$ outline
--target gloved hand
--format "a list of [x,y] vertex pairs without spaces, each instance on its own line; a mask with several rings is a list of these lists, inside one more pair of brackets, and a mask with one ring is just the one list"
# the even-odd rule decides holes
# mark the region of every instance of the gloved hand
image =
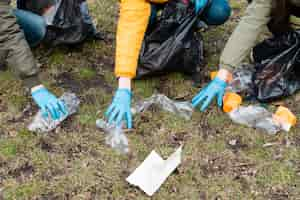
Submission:
[[201,111],[205,111],[206,109],[210,104],[212,100],[216,97],[217,97],[217,102],[219,107],[221,107],[223,102],[223,98],[227,84],[226,82],[218,77],[216,77],[201,91],[192,99],[192,103],[193,107],[197,107],[200,103],[204,101],[204,102],[201,107]]
[[197,14],[201,9],[202,9],[208,4],[209,0],[192,0],[192,1],[195,5],[195,10]]
[[112,103],[109,107],[105,114],[108,119],[108,121],[111,125],[113,123],[119,126],[124,118],[127,122],[127,128],[130,129],[132,128],[132,123],[131,104],[131,98],[132,94],[130,90],[128,89],[118,89],[113,99]]
[[48,114],[49,112],[53,120],[57,120],[61,118],[63,116],[68,114],[68,112],[63,102],[57,98],[44,87],[43,86],[31,92],[32,97],[35,102],[40,108],[45,118],[49,115]]

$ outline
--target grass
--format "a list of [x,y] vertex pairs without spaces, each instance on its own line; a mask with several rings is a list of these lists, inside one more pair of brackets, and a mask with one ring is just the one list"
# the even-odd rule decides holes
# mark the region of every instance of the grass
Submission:
[[[95,120],[101,117],[111,101],[117,82],[113,74],[114,42],[117,14],[117,1],[97,0],[89,0],[97,28],[105,32],[112,40],[107,42],[91,41],[76,49],[57,48],[48,56],[43,56],[45,49],[39,49],[34,52],[42,65],[41,76],[45,84],[58,95],[70,90],[75,91],[82,101],[79,112],[64,123],[57,130],[47,134],[39,134],[28,132],[26,128],[32,118],[32,113],[22,111],[29,106],[34,113],[37,109],[22,87],[20,82],[9,72],[0,71],[0,199],[10,200],[72,199],[72,200],[101,199],[123,200],[130,199],[176,200],[237,199],[300,199],[300,149],[299,124],[290,132],[272,136],[260,131],[233,124],[226,115],[213,105],[206,113],[195,112],[191,120],[187,121],[177,116],[154,108],[134,118],[135,129],[127,133],[131,152],[127,155],[120,155],[105,144],[105,134],[95,127]],[[167,180],[156,194],[151,199],[137,188],[131,186],[124,180],[144,159],[154,149],[166,159],[180,144],[184,144],[182,164]],[[134,81],[134,101],[148,97],[155,93],[162,93],[172,98],[190,100],[198,90],[188,78],[178,73],[163,76]],[[207,63],[202,87],[208,79],[209,71],[217,68],[220,54],[228,38],[239,20],[247,2],[230,0],[233,10],[232,18],[226,25],[210,29],[204,33]],[[297,116],[300,116],[298,97],[290,97],[284,101],[289,104]],[[230,145],[233,139],[239,144],[235,146]],[[274,143],[275,145],[264,147],[265,143]],[[267,108],[273,110],[274,105]]]

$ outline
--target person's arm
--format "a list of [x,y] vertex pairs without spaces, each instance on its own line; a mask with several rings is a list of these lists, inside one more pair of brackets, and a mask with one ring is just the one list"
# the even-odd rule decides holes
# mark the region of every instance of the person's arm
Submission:
[[107,110],[105,114],[109,121],[109,123],[113,123],[120,126],[122,120],[127,120],[127,128],[132,128],[132,119],[130,107],[131,105],[131,80],[136,76],[136,72],[137,68],[139,55],[142,44],[149,20],[151,11],[151,7],[150,2],[159,3],[167,2],[169,0],[154,0],[150,1],[144,0],[120,0],[120,14],[118,22],[116,48],[115,73],[116,76],[119,80],[119,84],[118,89],[115,94],[112,103]]
[[231,36],[224,49],[220,59],[220,69],[216,77],[193,98],[192,103],[195,108],[201,104],[201,111],[205,111],[215,97],[217,97],[217,102],[219,107],[221,107],[227,84],[231,81],[232,77],[232,72],[233,68],[239,66],[246,57],[250,52],[255,45],[259,35],[264,29],[270,20],[271,6],[272,0],[253,0],[246,10],[246,15],[242,19],[235,30]]
[[150,15],[150,3],[145,0],[121,0],[120,7],[120,14],[118,23],[116,43],[116,49],[115,72],[116,77],[125,77],[131,79],[135,77],[139,54],[141,46],[148,23]]
[[159,3],[163,3],[169,0],[153,0],[149,1],[145,0],[121,0],[120,7],[120,14],[118,22],[117,34],[116,43],[116,52],[115,73],[117,77],[126,77],[131,79],[135,77],[138,61],[139,54],[148,24],[151,10],[150,2]]
[[12,68],[15,73],[24,81],[25,87],[31,90],[32,97],[35,102],[41,109],[45,117],[49,112],[53,119],[59,119],[62,115],[66,115],[68,111],[62,101],[58,99],[42,85],[38,77],[38,69],[37,65],[30,48],[26,41],[23,33],[18,25],[15,17],[12,13],[9,4],[0,5],[0,45],[2,50],[7,51],[6,59],[8,66]]
[[271,16],[270,17],[271,12],[272,0],[253,0],[251,4],[247,8],[245,15],[241,20],[231,36],[228,41],[224,49],[220,59],[220,69],[225,69],[229,71],[232,71],[234,67],[240,66],[244,59],[250,54],[251,50],[255,45],[257,41],[258,37],[262,32],[270,20]]

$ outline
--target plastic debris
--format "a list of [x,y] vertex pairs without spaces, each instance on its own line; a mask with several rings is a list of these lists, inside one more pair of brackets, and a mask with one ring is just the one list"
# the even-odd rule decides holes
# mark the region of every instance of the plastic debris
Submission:
[[244,65],[234,70],[233,75],[233,79],[230,83],[226,89],[228,91],[238,93],[243,93],[248,94],[248,95],[253,93],[253,83],[252,78],[254,74],[255,66],[251,65]]
[[175,101],[170,99],[164,95],[160,94],[155,94],[148,98],[135,104],[132,108],[132,113],[135,114],[142,112],[148,109],[150,106],[155,105],[159,106],[160,108],[164,110],[175,114],[188,120],[192,117],[193,112],[193,108],[191,103],[188,101]]
[[46,119],[42,116],[42,112],[40,111],[36,114],[33,121],[28,127],[29,130],[34,132],[38,132],[42,133],[49,132],[53,130],[58,127],[61,122],[71,115],[77,112],[80,102],[80,101],[74,93],[65,93],[59,98],[65,103],[65,107],[66,105],[68,111],[68,115],[66,115],[57,120],[53,120],[49,115]]
[[174,152],[167,160],[163,160],[160,155],[153,151],[150,154],[144,161],[126,180],[126,181],[135,186],[137,186],[147,194],[147,195],[152,196],[161,186],[166,180],[171,173],[179,166],[181,162],[182,146]]
[[[174,101],[170,99],[164,95],[160,94],[155,94],[150,97],[133,105],[131,111],[133,115],[140,113],[147,110],[150,106],[155,105],[159,106],[162,109],[166,111],[171,112],[177,115],[186,119],[187,120],[191,118],[193,112],[193,108],[190,102],[186,101]],[[124,154],[129,152],[129,147],[128,140],[122,128],[124,126],[117,127],[113,125],[109,125],[107,121],[103,119],[98,119],[96,122],[96,126],[101,129],[106,133],[106,144],[110,146],[119,152]]]
[[[238,93],[242,93],[248,95],[253,94],[254,83],[253,82],[253,77],[255,70],[255,66],[250,64],[243,64],[242,66],[235,69],[232,76],[233,78],[229,85],[227,86],[226,90],[229,92]],[[210,74],[210,79],[213,80],[217,75],[218,71],[212,71]]]
[[260,106],[255,106],[253,105],[245,107],[246,106],[241,106],[242,102],[242,97],[235,93],[230,92],[226,92],[223,98],[223,108],[224,112],[229,114],[230,118],[236,123],[245,125],[250,127],[262,129],[266,131],[271,134],[275,134],[281,130],[283,130],[287,132],[290,131],[291,127],[295,126],[297,119],[295,115],[287,108],[280,106],[274,114],[273,114],[264,108]]
[[279,123],[281,124],[282,129],[288,132],[289,130],[290,132],[291,127],[295,126],[297,122],[297,118],[296,117],[288,108],[281,106],[279,106],[277,110],[273,116],[273,119]]
[[218,72],[219,71],[213,71],[211,72],[210,73],[210,79],[212,80],[217,76]]
[[264,108],[260,106],[257,106],[252,105],[245,107],[246,106],[241,106],[228,113],[231,119],[236,123],[248,126],[249,127],[261,129],[266,131],[270,134],[275,134],[282,130],[281,125],[273,119],[273,114]]
[[230,112],[238,107],[242,104],[242,97],[239,95],[235,93],[231,92],[226,92],[223,98],[223,111],[226,113]]
[[119,126],[110,125],[109,123],[102,119],[98,119],[96,122],[96,126],[104,131],[107,135],[105,140],[107,145],[111,146],[114,149],[121,153],[125,154],[129,152],[129,147],[128,140],[122,128],[122,126],[117,127]]

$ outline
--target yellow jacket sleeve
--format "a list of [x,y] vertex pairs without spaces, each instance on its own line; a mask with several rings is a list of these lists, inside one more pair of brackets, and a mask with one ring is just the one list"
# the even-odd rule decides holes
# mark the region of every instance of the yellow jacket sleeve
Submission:
[[163,3],[169,1],[167,0],[120,0],[120,14],[118,24],[116,42],[116,52],[115,69],[115,73],[117,77],[126,77],[133,78],[136,76],[136,72],[138,61],[139,54],[146,29],[148,24],[151,11],[150,2],[157,3]]

